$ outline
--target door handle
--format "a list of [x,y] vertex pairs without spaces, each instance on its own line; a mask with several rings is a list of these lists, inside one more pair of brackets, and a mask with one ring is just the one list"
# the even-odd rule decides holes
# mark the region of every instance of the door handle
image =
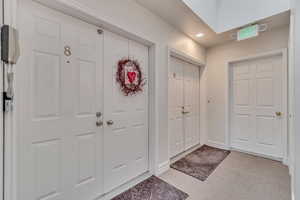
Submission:
[[107,125],[110,126],[114,124],[115,123],[111,120],[109,120],[108,122],[107,120]]
[[182,111],[182,114],[189,114],[191,112],[188,112]]
[[282,112],[277,112],[275,113],[277,117],[281,117],[282,116]]

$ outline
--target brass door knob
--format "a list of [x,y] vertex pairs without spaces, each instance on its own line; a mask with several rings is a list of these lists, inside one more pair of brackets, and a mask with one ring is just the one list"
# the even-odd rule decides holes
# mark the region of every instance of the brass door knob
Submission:
[[282,112],[277,112],[275,113],[277,117],[281,117],[282,116]]
[[107,121],[107,125],[109,125],[110,126],[114,124],[114,122],[112,120],[108,120],[110,121]]

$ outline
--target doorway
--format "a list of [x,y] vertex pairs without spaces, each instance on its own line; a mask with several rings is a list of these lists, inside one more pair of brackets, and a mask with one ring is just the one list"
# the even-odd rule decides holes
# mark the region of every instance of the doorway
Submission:
[[100,32],[98,27],[66,15],[29,0],[20,1],[20,37],[22,53],[19,63],[17,84],[18,104],[18,127],[16,144],[18,148],[16,152],[17,165],[16,169],[17,199],[96,199],[143,174],[149,172],[149,160],[148,99],[148,81],[143,87],[143,92],[132,96],[124,96],[115,81],[118,60],[125,58],[133,58],[139,61],[144,77],[148,80],[149,58],[149,47],[143,44],[103,29]]
[[230,104],[229,109],[229,133],[228,141],[231,148],[242,151],[278,160],[285,160],[287,149],[287,60],[286,51],[276,51],[242,59],[229,63],[229,100]]
[[170,158],[174,157],[200,144],[200,67],[180,59],[172,56],[170,59],[169,72],[169,130],[170,152]]

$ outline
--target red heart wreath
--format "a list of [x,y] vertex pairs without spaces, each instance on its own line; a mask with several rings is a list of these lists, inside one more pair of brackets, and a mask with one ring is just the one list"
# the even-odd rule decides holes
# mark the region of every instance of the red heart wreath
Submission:
[[123,59],[118,62],[118,68],[116,74],[116,81],[119,83],[121,91],[123,92],[125,96],[133,95],[143,91],[143,87],[145,84],[145,80],[139,64],[138,61],[127,58]]

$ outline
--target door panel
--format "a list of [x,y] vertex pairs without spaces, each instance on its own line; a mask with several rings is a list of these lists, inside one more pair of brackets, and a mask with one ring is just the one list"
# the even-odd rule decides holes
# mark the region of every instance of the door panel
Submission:
[[193,99],[192,97],[193,104],[192,102],[193,106],[192,113],[194,117],[193,118],[193,125],[194,123],[193,129],[194,127],[193,134],[193,141],[192,146],[196,146],[196,145],[200,144],[200,70],[199,66],[195,66],[193,65],[190,67],[193,67]]
[[258,150],[278,157],[282,157],[283,155],[282,137],[283,133],[282,126],[283,120],[282,116],[276,116],[275,112],[282,112],[282,94],[283,87],[281,71],[283,66],[282,63],[282,56],[273,56],[265,59],[259,59],[257,62],[255,79],[256,77],[256,101],[255,110],[257,114],[256,116],[257,138],[256,145]]
[[184,63],[179,60],[172,57],[171,58],[170,70],[169,77],[169,125],[170,145],[170,149],[171,157],[175,156],[181,152],[183,152],[185,147],[184,146],[184,142],[183,117],[182,113],[183,101],[183,64]]
[[130,100],[122,95],[115,80],[115,73],[117,69],[117,61],[122,58],[127,57],[129,53],[129,41],[121,36],[109,32],[105,32],[104,49],[108,49],[105,52],[105,67],[104,72],[106,75],[104,78],[105,85],[103,86],[108,89],[105,92],[105,120],[114,120],[114,126],[110,127],[106,126],[105,131],[104,140],[106,141],[104,144],[104,161],[105,159],[104,174],[105,183],[104,187],[106,193],[111,190],[117,185],[122,184],[129,180],[130,169],[128,165],[129,163],[129,159],[127,155],[129,154],[130,148],[128,137],[129,134],[127,116],[129,110],[128,105]]
[[232,124],[232,143],[236,143],[239,144],[248,150],[251,147],[254,135],[253,136],[254,127],[252,111],[254,98],[252,94],[253,86],[252,76],[253,72],[253,63],[248,62],[242,63],[238,63],[232,68],[233,72],[233,78],[232,82],[233,86],[233,95],[232,93],[233,99],[233,116],[231,120]]
[[103,176],[102,172],[103,168],[103,127],[96,127],[96,112],[103,112],[103,77],[103,35],[97,34],[96,27],[79,23],[74,29],[68,31],[77,33],[74,44],[77,51],[74,51],[74,65],[72,81],[73,79],[73,110],[71,118],[74,123],[72,129],[72,136],[75,141],[73,144],[75,155],[74,159],[77,164],[75,169],[76,179],[73,188],[76,197],[80,199],[89,198],[94,198],[103,192]]
[[169,76],[169,125],[170,147],[170,156],[173,157],[183,152],[200,143],[200,71],[199,67],[185,62],[175,58],[171,57],[170,63]]
[[281,73],[282,67],[282,56],[272,56],[265,58],[257,59],[236,63],[232,67],[232,76],[233,92],[231,125],[232,133],[231,142],[233,147],[247,151],[277,157],[282,157],[283,153],[282,142],[282,126],[283,120],[282,116],[276,116],[276,112],[282,111],[282,78]]
[[[103,130],[95,125],[96,120],[95,111],[103,109],[102,85],[103,49],[101,49],[103,37],[97,34],[97,28],[75,19],[27,0],[20,2],[20,32],[22,53],[18,70],[19,75],[17,80],[18,106],[20,117],[18,121],[20,128],[18,132],[18,151],[17,155],[18,163],[18,189],[17,199],[45,199],[49,200],[64,199],[73,199],[77,200],[90,199],[102,194],[103,181],[102,162],[102,142]],[[72,55],[67,57],[64,53],[67,44],[71,49]]]
[[184,116],[184,122],[185,142],[185,150],[187,150],[192,147],[193,143],[193,129],[194,125],[193,121],[194,117],[193,108],[193,100],[194,96],[193,85],[193,75],[194,73],[193,68],[190,64],[186,63],[185,62],[184,69],[184,111],[187,112]]
[[199,144],[200,140],[200,125],[199,127],[200,119],[200,105],[200,95],[199,97],[200,89],[200,76],[199,67],[188,63],[185,63],[184,68],[184,111],[187,112],[184,116],[185,140],[185,150],[187,150],[196,145]]
[[[143,85],[143,92],[136,95],[130,100],[131,104],[131,109],[132,123],[131,121],[132,126],[131,131],[132,135],[131,137],[132,141],[137,141],[132,144],[131,157],[132,162],[131,165],[131,172],[130,176],[135,177],[139,175],[148,171],[149,169],[148,163],[149,159],[148,150],[149,152],[148,141],[149,137],[148,136],[148,84]],[[129,40],[129,57],[136,59],[139,63],[144,76],[148,81],[148,69],[149,65],[148,52],[148,47],[136,42]]]
[[145,77],[147,77],[148,65],[148,48],[144,46],[140,45],[118,35],[109,32],[105,32],[104,48],[105,50],[105,74],[104,81],[105,95],[104,99],[105,109],[105,121],[112,121],[113,125],[105,125],[104,144],[104,157],[105,163],[104,168],[105,192],[109,192],[116,187],[123,184],[148,170],[148,120],[147,116],[148,108],[147,104],[148,94],[148,85],[144,86],[144,92],[136,95],[130,96],[123,95],[116,80],[117,64],[120,59],[125,58],[129,56],[139,60]]

